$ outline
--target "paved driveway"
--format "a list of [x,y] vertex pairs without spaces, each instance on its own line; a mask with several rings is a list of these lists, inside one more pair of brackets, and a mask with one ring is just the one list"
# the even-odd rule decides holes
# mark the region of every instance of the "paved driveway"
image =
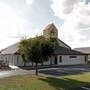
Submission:
[[39,73],[52,76],[56,76],[54,77],[59,76],[72,75],[78,74],[86,72],[90,72],[90,66],[66,66],[68,67],[63,67],[53,68],[49,69],[51,68],[47,69],[45,69],[39,70]]
[[[49,76],[55,77],[68,75],[72,75],[79,74],[85,72],[90,72],[90,66],[66,66],[68,67],[64,66],[66,67],[51,68],[39,69],[39,73],[40,75]],[[14,70],[8,71],[0,71],[0,78],[8,77],[18,75],[22,75],[29,74],[30,75],[35,74],[35,70],[27,70],[19,69],[19,68]]]

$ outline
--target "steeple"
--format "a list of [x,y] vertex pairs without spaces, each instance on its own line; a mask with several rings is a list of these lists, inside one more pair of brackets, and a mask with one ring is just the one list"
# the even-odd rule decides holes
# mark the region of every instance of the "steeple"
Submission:
[[58,38],[58,31],[56,27],[52,22],[51,24],[47,25],[43,31],[43,35],[48,38],[49,37],[53,37]]

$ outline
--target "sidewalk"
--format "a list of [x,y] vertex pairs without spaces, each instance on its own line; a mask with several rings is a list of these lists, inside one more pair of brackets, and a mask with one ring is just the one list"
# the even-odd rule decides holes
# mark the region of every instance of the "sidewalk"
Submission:
[[10,70],[6,71],[1,71],[0,74],[0,78],[8,77],[12,76],[19,75],[31,74],[31,75],[35,73],[35,71],[33,70],[28,70],[16,69],[17,70],[12,70],[8,71]]

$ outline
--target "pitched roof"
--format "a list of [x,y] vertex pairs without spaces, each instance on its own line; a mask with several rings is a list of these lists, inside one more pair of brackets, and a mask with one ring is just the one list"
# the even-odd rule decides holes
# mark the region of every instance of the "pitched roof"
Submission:
[[90,47],[82,47],[81,48],[77,48],[73,49],[87,54],[90,54]]
[[[63,47],[60,46],[56,48],[53,54],[58,55],[84,55],[86,54],[78,51],[73,50]],[[14,54],[18,52],[19,47],[19,43],[15,43],[17,44],[14,44],[2,50],[1,49],[1,54]]]
[[[58,42],[60,42],[64,44],[64,48],[65,47],[68,47],[68,49],[71,49],[71,47],[62,41],[63,40],[58,39]],[[60,45],[62,48],[63,46],[61,46],[61,43]]]
[[[63,45],[60,44],[62,46],[57,47],[55,51],[54,50],[54,54],[67,55],[82,55],[86,53],[82,53],[78,51],[72,50],[71,49],[69,46],[62,41],[58,39],[58,41],[62,43],[63,44],[64,44],[64,46],[63,48]],[[17,44],[14,44],[0,51],[2,52],[0,54],[14,54],[18,52],[19,47],[19,43],[15,43]],[[57,29],[53,23],[49,24],[44,30],[49,30],[51,28],[55,28],[56,31]],[[64,47],[68,47],[69,48],[66,48]]]
[[53,23],[49,24],[45,27],[44,31],[45,30],[51,30],[52,28],[56,28],[54,29],[58,31],[56,27]]
[[60,46],[56,48],[54,52],[55,55],[84,55],[86,54],[78,51],[77,51],[69,49],[68,49]]
[[12,45],[0,51],[2,52],[0,54],[13,54],[17,53],[19,45],[19,43],[16,43]]

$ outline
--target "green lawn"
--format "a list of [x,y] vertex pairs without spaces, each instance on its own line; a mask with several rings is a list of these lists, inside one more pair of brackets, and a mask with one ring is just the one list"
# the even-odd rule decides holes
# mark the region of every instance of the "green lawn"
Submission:
[[36,76],[32,75],[34,76],[28,75],[21,76],[17,76],[1,79],[0,80],[0,90],[80,90],[80,87],[86,85],[90,85],[90,73],[86,73],[84,74],[75,75],[69,76],[65,76],[57,78],[46,77],[42,76]]

